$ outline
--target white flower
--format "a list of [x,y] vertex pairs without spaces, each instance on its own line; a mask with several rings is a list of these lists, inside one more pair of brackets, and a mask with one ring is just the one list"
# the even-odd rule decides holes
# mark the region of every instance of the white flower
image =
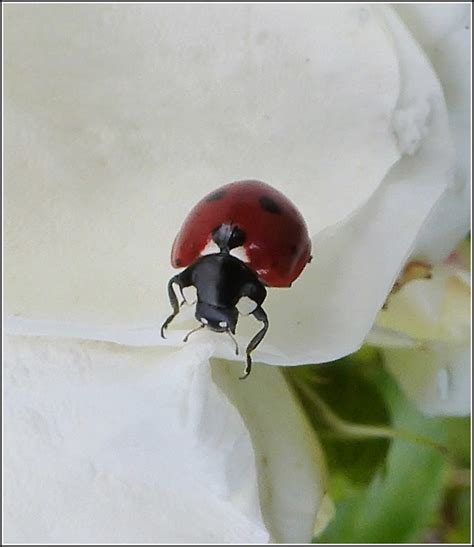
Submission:
[[376,326],[367,340],[382,347],[385,363],[407,394],[423,412],[430,414],[468,415],[470,411],[471,364],[470,352],[471,315],[470,310],[471,292],[470,275],[464,264],[454,259],[457,255],[453,254],[449,260],[430,267],[430,277],[413,279],[404,284],[399,290],[389,297],[386,309],[380,312]]
[[[270,331],[256,358],[276,365],[328,361],[358,349],[373,322],[423,222],[452,179],[452,147],[442,90],[432,69],[392,11],[364,6],[267,5],[79,6],[10,6],[7,38],[6,85],[6,272],[7,312],[17,316],[75,322],[107,328],[110,339],[131,341],[131,327],[137,344],[162,344],[156,329],[168,312],[165,282],[173,274],[168,262],[171,244],[188,209],[209,190],[232,179],[259,178],[280,188],[301,208],[313,236],[313,261],[292,289],[271,291],[266,304],[271,320]],[[407,154],[414,144],[403,139],[421,123],[417,154]],[[246,340],[256,325],[241,320],[240,331]],[[169,343],[181,346],[183,333],[170,331]],[[227,342],[216,352],[233,359],[232,347]]]
[[[411,259],[423,261],[431,278],[417,278],[417,274],[389,298],[386,310],[380,312],[376,326],[367,339],[371,342],[384,348],[384,357],[387,365],[409,397],[413,399],[420,409],[429,414],[467,415],[470,411],[471,362],[470,353],[470,335],[471,325],[470,302],[471,297],[469,265],[460,259],[459,251],[452,251],[469,230],[470,222],[470,83],[469,53],[470,49],[470,8],[467,4],[400,5],[397,9],[431,60],[443,86],[448,108],[450,124],[456,147],[456,165],[455,176],[423,226],[411,252]],[[408,261],[407,268],[413,270],[413,262]]]
[[[314,440],[278,370],[260,364],[244,384],[237,381],[239,363],[217,361],[209,372],[209,357],[235,359],[230,342],[210,333],[200,333],[182,350],[182,337],[190,323],[191,308],[163,342],[158,327],[169,312],[165,288],[171,274],[169,250],[186,212],[207,192],[228,181],[255,177],[277,186],[301,208],[313,237],[313,261],[290,290],[271,290],[266,305],[271,327],[255,358],[258,362],[290,365],[332,360],[356,350],[362,343],[428,215],[453,179],[453,150],[442,89],[434,71],[391,8],[360,5],[143,5],[10,5],[5,8],[5,249],[6,329],[14,336],[9,351],[8,443],[20,457],[6,457],[7,532],[13,540],[120,541],[222,541],[310,540],[315,515],[324,493],[324,465]],[[244,344],[256,325],[241,320],[240,339]]]
[[450,129],[454,139],[456,156],[455,176],[423,227],[417,239],[412,255],[418,257],[422,257],[432,262],[437,262],[445,258],[466,234],[470,227],[471,182],[470,171],[471,90],[470,81],[470,42],[471,38],[470,19],[470,5],[466,4],[448,3],[444,4],[397,4],[396,9],[410,29],[429,58],[441,83],[448,108]]
[[[213,348],[207,344],[174,352],[161,348],[139,349],[94,342],[11,336],[6,338],[5,449],[5,537],[8,542],[148,543],[211,542],[236,543],[278,541],[296,542],[311,539],[318,508],[325,493],[321,454],[313,434],[277,368],[261,366],[255,371],[255,381],[246,384],[235,380],[235,366],[216,361],[211,370],[207,363]],[[324,521],[325,504],[319,514]]]

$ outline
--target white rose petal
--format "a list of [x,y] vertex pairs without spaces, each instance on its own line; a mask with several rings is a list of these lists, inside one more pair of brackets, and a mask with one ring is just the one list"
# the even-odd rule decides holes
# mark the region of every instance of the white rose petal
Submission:
[[437,5],[429,4],[396,4],[397,10],[429,57],[441,82],[448,108],[450,125],[456,149],[456,173],[453,181],[423,227],[413,251],[413,256],[422,257],[435,262],[444,259],[466,234],[470,228],[471,181],[470,170],[471,138],[471,86],[470,82],[471,70],[471,33],[470,24],[471,6],[467,4],[446,3]]
[[389,39],[368,6],[284,5],[49,5],[7,6],[5,30],[5,112],[6,312],[29,318],[67,320],[105,326],[159,324],[168,312],[166,282],[172,274],[169,257],[172,241],[189,209],[206,193],[227,181],[257,177],[284,191],[302,210],[312,234],[341,220],[368,200],[399,155],[390,123],[399,88],[397,60]]
[[[315,526],[319,532],[330,516],[323,459],[313,434],[278,369],[257,365],[246,382],[236,380],[241,373],[231,339],[204,330],[195,333],[183,350],[183,337],[194,324],[192,306],[186,306],[163,341],[158,327],[169,312],[165,285],[173,273],[168,261],[172,241],[189,209],[207,192],[234,179],[258,178],[284,191],[300,208],[312,233],[314,259],[290,290],[270,290],[266,303],[271,329],[254,358],[260,362],[289,365],[332,360],[355,350],[361,345],[427,217],[444,193],[465,188],[453,183],[454,161],[445,105],[438,79],[407,30],[390,8],[364,5],[164,4],[9,5],[5,10],[5,289],[6,330],[16,336],[8,337],[6,372],[5,535],[11,542],[186,542],[237,543],[310,541]],[[431,407],[434,384],[453,413],[459,410],[452,401],[462,378],[439,352],[421,404]],[[240,319],[238,342],[243,348],[259,325],[251,317]],[[210,369],[209,357],[234,359],[233,363],[215,359]],[[379,327],[389,337],[397,332]]]
[[[330,69],[345,80],[334,87],[333,77],[319,78],[316,88],[310,71],[306,85],[312,85],[329,104],[311,103],[316,112],[326,111],[334,103],[338,113],[327,117],[324,127],[325,146],[312,145],[322,153],[314,164],[325,168],[315,179],[307,162],[300,178],[286,177],[291,198],[302,192],[300,201],[313,233],[329,223],[345,218],[341,208],[329,218],[326,213],[335,198],[346,213],[355,211],[349,218],[314,237],[314,260],[291,290],[272,291],[266,304],[271,316],[271,329],[255,358],[274,364],[294,364],[332,360],[357,349],[367,333],[426,216],[451,180],[452,152],[441,88],[434,74],[400,22],[388,8],[374,11],[367,8],[306,6],[305,11],[295,11],[290,24],[305,26],[312,12],[322,32],[313,31],[311,40],[336,40],[338,55],[328,58],[325,43],[311,44],[317,54],[311,57],[319,75]],[[22,316],[101,322],[115,341],[124,341],[124,331],[110,329],[110,322],[138,327],[146,321],[154,327],[132,332],[145,344],[180,344],[188,324],[164,342],[158,336],[157,323],[164,318],[167,250],[179,223],[170,218],[170,212],[181,210],[176,200],[184,195],[176,190],[182,182],[191,194],[191,188],[181,171],[171,186],[170,155],[166,153],[164,179],[158,163],[150,162],[147,181],[142,177],[133,190],[129,183],[137,165],[131,162],[126,182],[123,176],[125,168],[105,173],[106,181],[96,179],[100,172],[90,168],[84,182],[78,184],[78,170],[67,173],[68,184],[57,186],[58,174],[54,169],[47,179],[35,169],[37,183],[30,198],[36,204],[26,222],[20,221],[25,209],[23,181],[29,180],[25,165],[16,167],[7,203],[10,218],[16,218],[6,244],[16,268],[6,275],[9,299],[6,310]],[[351,183],[344,171],[351,157],[369,154],[366,165],[380,165],[381,158],[386,158],[385,169],[394,161],[393,136],[389,132],[396,128],[400,152],[411,152],[401,140],[410,136],[411,126],[419,132],[415,155],[403,157],[386,177],[378,190],[373,183],[367,190],[367,174],[352,166]],[[156,119],[141,109],[155,103],[163,108],[161,94],[140,90],[142,100],[130,106],[130,116],[135,115],[146,128]],[[284,6],[273,9],[248,7],[257,28],[261,24],[276,32]],[[99,50],[112,63],[114,53],[106,47],[109,32],[121,21],[122,11],[111,10],[117,17],[108,21],[108,7],[104,7]],[[144,6],[131,8],[144,43],[157,37],[147,34],[150,13]],[[162,11],[163,40],[170,40],[168,25],[189,14],[182,5],[177,12]],[[375,48],[372,43],[370,61],[359,64],[355,73],[349,60],[356,54],[365,55],[368,38],[381,42]],[[341,34],[327,31],[337,12],[338,24],[354,28],[350,46]],[[144,70],[142,76],[156,82],[162,73],[154,64],[136,64],[128,70]],[[83,31],[72,24],[64,38],[72,41],[67,53],[73,55],[79,43],[91,55],[87,45],[72,37]],[[295,90],[291,85],[284,96],[298,118],[303,102],[294,100],[292,93],[301,94],[301,81]],[[228,11],[211,7],[201,12],[203,26],[214,16],[227,22]],[[47,59],[42,59],[51,73],[47,84],[63,91],[64,75],[58,76]],[[396,56],[400,61],[402,84],[396,112],[392,112],[398,84]],[[84,76],[90,65],[80,66],[68,74],[67,82]],[[203,191],[210,177],[194,177],[192,191]],[[242,322],[239,331],[245,340],[255,329],[252,321]],[[18,107],[29,108],[19,92],[11,100],[11,112]],[[161,236],[159,252],[145,249],[155,233]],[[175,55],[174,61],[187,62],[187,41]],[[102,70],[91,93],[108,86]],[[227,347],[218,341],[215,354],[232,358]],[[108,108],[97,117],[105,123],[103,113],[116,112],[115,100],[108,100]],[[37,25],[16,11],[17,25]],[[238,47],[227,53],[235,63],[242,62]],[[256,86],[239,76],[242,93]],[[192,115],[208,115],[205,100]],[[203,70],[221,59],[208,59],[203,52]],[[54,149],[54,156],[63,157],[66,151],[63,144]],[[263,82],[278,77],[272,72],[262,71]],[[40,43],[47,38],[38,28],[33,35]],[[355,86],[354,81],[363,70],[371,72]],[[91,30],[98,12],[87,12]],[[79,193],[85,191],[87,210],[82,209]],[[366,117],[364,124],[353,124],[362,111]],[[222,153],[223,165],[235,156],[234,150],[229,157]],[[391,45],[386,29],[394,35],[395,50]],[[229,69],[224,80],[236,84]],[[382,156],[371,145],[385,146]],[[298,46],[292,38],[288,56]],[[112,73],[120,81],[130,74]],[[59,124],[64,142],[68,142],[64,127]],[[254,160],[269,165],[263,154]],[[189,77],[203,78],[197,68]],[[348,111],[339,108],[348,101],[352,106]],[[52,11],[49,16],[61,17],[61,11]],[[396,121],[394,129],[387,125],[391,118]],[[295,181],[304,179],[311,183],[299,185]],[[311,141],[311,133],[306,132],[303,139]],[[23,132],[12,131],[12,140]],[[285,119],[294,115],[285,109]],[[65,49],[54,53],[62,58]],[[353,131],[370,131],[363,136]],[[35,267],[29,265],[34,255]],[[266,124],[259,126],[265,134]],[[107,153],[116,154],[112,146]]]
[[438,265],[433,268],[431,279],[418,279],[410,282],[401,288],[399,292],[389,297],[387,308],[379,314],[377,322],[378,326],[398,330],[419,341],[436,341],[457,342],[461,343],[469,340],[470,332],[470,281],[463,276],[458,276],[457,271],[446,265]]
[[469,16],[469,11],[470,7],[468,3],[397,3],[392,6],[405,23],[423,49],[431,55],[440,43],[453,32],[466,25],[466,16]]
[[431,279],[412,280],[389,298],[387,308],[379,313],[376,326],[365,341],[382,348],[386,365],[409,397],[415,402],[421,411],[430,414],[467,415],[470,411],[471,363],[470,358],[471,304],[470,280],[466,272],[448,263],[434,266]]
[[417,347],[419,344],[417,340],[405,334],[393,329],[382,327],[376,323],[366,337],[365,342],[368,344],[385,348],[402,348]]
[[321,522],[313,515],[322,515],[325,510],[322,500],[326,491],[325,478],[322,474],[321,464],[323,457],[312,430],[289,389],[280,371],[274,367],[262,365],[254,368],[249,382],[236,382],[236,364],[218,360],[213,367],[213,373],[218,385],[241,412],[250,432],[256,452],[263,515],[276,542],[295,543],[304,538],[311,538],[316,521],[323,528],[327,522]]
[[[453,152],[445,106],[439,83],[431,67],[394,13],[388,8],[383,8],[378,13],[392,33],[402,75],[398,107],[406,113],[410,107],[416,119],[416,106],[430,104],[429,126],[415,155],[404,155],[385,178],[381,186],[364,206],[344,223],[327,229],[313,241],[313,260],[300,280],[288,291],[283,291],[267,304],[272,323],[267,342],[278,348],[278,340],[285,340],[287,361],[276,355],[275,361],[282,364],[293,364],[329,361],[355,351],[362,343],[395,280],[424,221],[436,202],[452,179]],[[294,316],[280,311],[298,309]]]
[[[266,394],[254,403],[259,412],[248,412],[242,417],[212,380],[207,360],[213,348],[207,344],[174,352],[159,348],[139,349],[100,343],[24,337],[7,337],[5,380],[8,387],[5,402],[5,538],[10,542],[155,542],[198,542],[239,543],[266,542],[270,538],[267,525],[280,537],[309,542],[324,486],[323,462],[300,411],[277,369],[258,372],[247,386],[254,396]],[[285,483],[300,494],[299,505],[293,494],[286,498],[278,493]],[[228,381],[224,363],[213,370],[217,383]],[[272,430],[265,411],[283,422]],[[268,435],[250,438],[268,427]],[[258,483],[266,489],[258,491]],[[231,381],[238,383],[234,373]]]
[[413,400],[421,411],[430,415],[442,415],[465,416],[470,414],[471,363],[469,347],[439,343],[426,346],[416,349],[396,349],[388,348],[384,349],[384,360],[389,371],[394,375],[409,398]]
[[470,43],[471,37],[469,4],[397,4],[396,9],[428,56],[441,82],[448,108],[450,126],[456,150],[456,168],[452,182],[447,188],[422,227],[412,250],[411,258],[427,260],[433,266],[431,279],[420,279],[410,282],[398,292],[390,296],[387,308],[379,314],[377,323],[367,337],[368,342],[382,347],[387,366],[408,395],[423,412],[430,414],[467,415],[470,411],[470,378],[471,372],[470,349],[471,312],[470,305],[470,276],[454,254],[447,258],[470,228],[470,136],[471,126]]

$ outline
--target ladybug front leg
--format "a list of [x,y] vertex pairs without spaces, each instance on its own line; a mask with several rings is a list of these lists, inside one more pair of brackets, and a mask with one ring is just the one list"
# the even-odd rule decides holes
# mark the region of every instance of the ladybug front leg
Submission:
[[183,288],[187,287],[191,285],[191,277],[187,269],[185,271],[171,278],[168,283],[168,292],[169,300],[173,310],[173,313],[166,319],[161,328],[161,334],[162,338],[166,338],[165,333],[166,329],[179,312],[180,311],[180,307],[184,302],[184,301],[180,304],[178,301],[173,285],[175,284],[178,286],[181,295],[184,299],[183,292]]
[[264,310],[259,305],[252,313],[257,320],[263,322],[263,326],[261,330],[255,335],[249,343],[246,349],[246,353],[247,361],[243,376],[240,377],[240,379],[244,379],[248,377],[251,371],[252,363],[251,352],[254,351],[263,339],[268,329],[269,325],[268,318]]

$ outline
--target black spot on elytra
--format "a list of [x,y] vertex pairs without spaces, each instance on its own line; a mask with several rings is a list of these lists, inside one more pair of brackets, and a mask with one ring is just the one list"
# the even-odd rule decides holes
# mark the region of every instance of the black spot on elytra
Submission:
[[224,190],[220,190],[212,193],[207,197],[204,199],[208,202],[217,201],[223,198],[224,197],[226,192]]
[[291,256],[295,256],[297,253],[297,246],[295,245],[293,245],[290,250],[290,252]]
[[266,196],[263,196],[259,198],[259,203],[262,209],[270,213],[275,214],[281,214],[282,211],[278,204],[270,197]]
[[182,260],[179,258],[178,257],[175,261],[177,267],[180,267],[182,264]]

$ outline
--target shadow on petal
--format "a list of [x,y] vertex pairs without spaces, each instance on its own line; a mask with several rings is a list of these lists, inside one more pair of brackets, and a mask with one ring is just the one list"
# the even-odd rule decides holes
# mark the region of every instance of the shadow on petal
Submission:
[[330,517],[326,505],[321,505],[326,492],[326,469],[323,455],[314,431],[309,424],[298,401],[278,368],[257,363],[253,367],[251,375],[244,381],[237,380],[240,370],[237,363],[214,359],[212,366],[213,376],[216,383],[238,409],[249,431],[254,447],[257,466],[261,506],[264,519],[274,541],[292,543],[309,542],[313,536],[316,520],[319,531]]

